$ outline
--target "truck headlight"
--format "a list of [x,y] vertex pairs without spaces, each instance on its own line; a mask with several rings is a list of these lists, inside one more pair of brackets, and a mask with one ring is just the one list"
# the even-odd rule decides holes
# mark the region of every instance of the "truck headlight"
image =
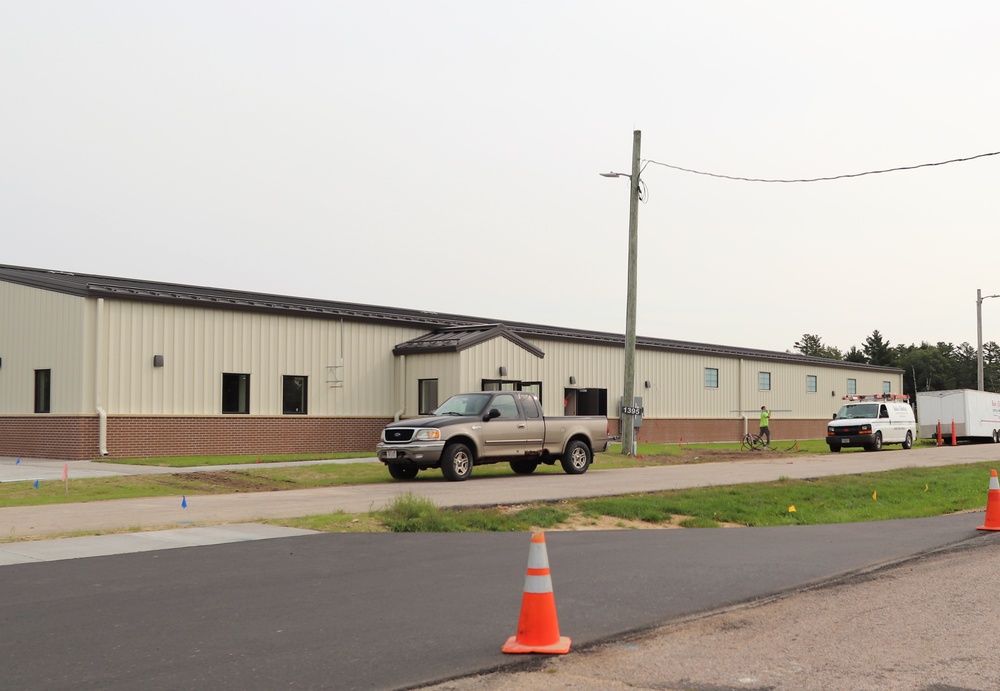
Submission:
[[441,437],[440,429],[432,428],[418,430],[415,436],[415,439],[424,441],[431,440],[439,440]]

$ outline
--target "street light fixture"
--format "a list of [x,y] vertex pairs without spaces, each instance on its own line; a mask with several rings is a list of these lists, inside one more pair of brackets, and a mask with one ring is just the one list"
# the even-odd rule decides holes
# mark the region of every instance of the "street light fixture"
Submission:
[[998,298],[1000,295],[996,295],[981,296],[981,289],[977,289],[977,344],[978,342],[977,357],[978,387],[978,391],[984,391],[984,369],[983,354],[982,331],[982,304],[983,300],[991,298]]
[[640,155],[641,131],[635,130],[633,134],[632,173],[628,174],[614,172],[600,173],[601,176],[610,178],[625,177],[630,179],[630,197],[628,275],[626,316],[625,367],[622,397],[622,454],[631,455],[635,454],[635,420],[636,410],[634,405],[636,336],[637,245],[638,236],[637,227],[638,206],[640,187]]

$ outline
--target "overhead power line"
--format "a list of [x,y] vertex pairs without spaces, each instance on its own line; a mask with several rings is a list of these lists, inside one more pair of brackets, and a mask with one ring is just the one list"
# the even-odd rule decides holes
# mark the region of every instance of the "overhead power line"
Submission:
[[1000,151],[975,155],[969,157],[952,159],[944,161],[934,162],[876,170],[822,177],[799,179],[771,179],[734,176],[692,169],[647,159],[646,164],[652,164],[684,172],[712,177],[739,181],[773,183],[805,183],[827,181],[893,172],[911,170],[928,167],[939,166],[970,161],[986,157],[1000,155]]

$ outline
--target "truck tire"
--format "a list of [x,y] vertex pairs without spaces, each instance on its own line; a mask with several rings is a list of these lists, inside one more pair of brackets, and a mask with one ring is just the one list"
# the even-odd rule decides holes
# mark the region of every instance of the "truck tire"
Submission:
[[533,473],[538,465],[538,461],[527,459],[518,459],[509,462],[510,466],[514,473],[521,475],[527,475]]
[[832,452],[838,453],[841,451],[842,447],[841,445],[831,444],[833,445],[829,445],[829,450]]
[[866,447],[866,451],[880,451],[882,448],[882,437],[881,432],[876,432],[874,436],[871,444]]
[[463,481],[469,478],[471,474],[473,465],[473,456],[470,450],[466,445],[459,443],[448,444],[444,451],[441,460],[441,470],[444,477],[450,481]]
[[904,450],[908,450],[912,448],[913,442],[912,433],[909,431],[907,431],[905,439],[903,443],[902,442],[902,447]]
[[389,473],[394,479],[401,480],[410,480],[415,478],[418,473],[418,467],[409,463],[389,463],[387,466]]
[[585,473],[592,461],[592,452],[588,445],[581,441],[577,440],[573,440],[567,446],[561,461],[562,468],[567,474],[576,475]]

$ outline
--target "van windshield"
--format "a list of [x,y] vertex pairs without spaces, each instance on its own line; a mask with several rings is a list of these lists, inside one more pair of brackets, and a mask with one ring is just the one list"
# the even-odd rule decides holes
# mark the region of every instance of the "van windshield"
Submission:
[[878,403],[871,404],[866,404],[844,405],[840,410],[837,417],[839,419],[878,418]]

